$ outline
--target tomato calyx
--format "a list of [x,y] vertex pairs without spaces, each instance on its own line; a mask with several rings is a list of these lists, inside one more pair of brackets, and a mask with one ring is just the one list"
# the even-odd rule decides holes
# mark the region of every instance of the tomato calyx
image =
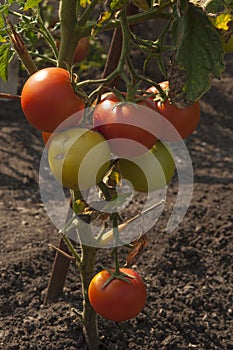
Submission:
[[133,107],[138,110],[139,108],[137,104],[135,103],[137,102],[129,101],[125,100],[125,101],[118,102],[113,105],[112,110],[113,110],[118,107],[121,106],[125,105],[129,105]]
[[155,85],[150,87],[144,94],[145,97],[151,99],[156,103],[157,102],[165,103],[169,98],[169,86],[168,81],[166,81],[159,84],[155,84]]
[[110,275],[110,276],[105,282],[102,287],[102,289],[105,289],[114,279],[118,279],[123,281],[129,284],[131,284],[130,278],[131,279],[135,279],[135,276],[129,274],[124,272],[121,272],[119,268],[115,268],[117,269],[114,271],[108,270],[110,269],[106,269]]

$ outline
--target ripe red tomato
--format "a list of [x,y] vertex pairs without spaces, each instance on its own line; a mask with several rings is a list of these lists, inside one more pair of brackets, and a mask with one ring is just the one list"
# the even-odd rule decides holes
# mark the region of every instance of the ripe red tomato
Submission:
[[160,119],[151,101],[146,100],[137,104],[125,102],[119,103],[119,99],[114,94],[110,94],[103,99],[96,107],[93,116],[93,122],[94,128],[100,132],[109,142],[111,150],[114,154],[123,157],[128,157],[140,155],[155,144],[157,140],[156,134],[159,129]]
[[[173,104],[171,104],[169,100],[168,100],[163,103],[159,102],[157,104],[158,112],[164,116],[174,127],[178,132],[181,138],[184,139],[191,135],[198,125],[200,118],[200,105],[198,101],[195,102],[189,106],[183,109],[178,108]],[[176,135],[166,130],[166,126],[161,128],[160,139],[170,141],[176,141],[180,139]]]
[[120,279],[113,279],[107,286],[103,288],[104,284],[110,276],[110,272],[103,270],[94,276],[90,283],[88,290],[88,294],[89,300],[94,310],[99,314],[105,318],[117,322],[126,321],[138,315],[144,306],[146,301],[146,288],[142,279],[138,273],[128,268],[123,268],[119,270],[133,277],[134,278],[127,277],[128,283]]
[[41,135],[45,146],[48,147],[50,142],[48,142],[50,137],[52,134],[53,133],[45,132],[43,131]]
[[74,63],[76,63],[80,62],[86,58],[88,52],[89,46],[89,39],[88,37],[84,37],[79,40],[79,41],[76,48],[73,60]]
[[[161,127],[159,137],[161,140],[168,141],[179,141],[179,136],[183,139],[186,138],[192,134],[195,129],[196,129],[200,119],[200,106],[199,101],[194,102],[189,106],[183,109],[177,107],[173,104],[172,104],[169,99],[164,102],[159,101],[155,103],[158,112],[169,121],[179,134],[179,135],[177,135],[167,128],[166,121]],[[168,89],[168,82],[166,81],[159,84],[164,89]],[[156,93],[159,91],[155,87],[151,87],[146,91]]]
[[[85,59],[87,55],[89,47],[89,39],[88,37],[84,37],[79,40],[75,50],[73,61],[73,63],[78,63]],[[59,50],[60,47],[60,39],[57,39],[56,41],[56,45]]]
[[21,105],[25,116],[30,124],[40,130],[48,132],[52,132],[66,119],[73,115],[74,117],[68,120],[66,124],[66,127],[77,125],[83,117],[84,101],[75,94],[70,79],[69,72],[63,68],[55,67],[48,67],[50,68],[45,68],[31,75],[24,85],[21,96]]

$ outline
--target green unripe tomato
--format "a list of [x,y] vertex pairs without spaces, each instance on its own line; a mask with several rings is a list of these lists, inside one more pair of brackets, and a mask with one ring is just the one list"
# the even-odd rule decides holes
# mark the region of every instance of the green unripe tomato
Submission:
[[59,182],[65,187],[78,190],[85,190],[90,188],[100,182],[109,168],[110,164],[110,149],[107,142],[102,135],[95,131],[83,128],[71,128],[53,135],[53,136],[49,144],[48,155],[48,159],[51,171],[57,180]]
[[151,150],[138,157],[123,159],[119,159],[119,166],[122,176],[122,178],[128,180],[132,185],[135,190],[139,192],[149,192],[157,190],[165,187],[169,182],[174,174],[175,170],[175,164],[171,152],[163,143],[157,142]]

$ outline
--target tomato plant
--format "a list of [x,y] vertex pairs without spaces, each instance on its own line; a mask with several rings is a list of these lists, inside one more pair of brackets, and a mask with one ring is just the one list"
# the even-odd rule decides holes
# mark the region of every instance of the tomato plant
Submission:
[[[111,211],[113,203],[123,201],[129,194],[120,194],[121,176],[130,181],[136,191],[145,192],[157,190],[167,185],[173,176],[175,168],[173,156],[163,141],[176,141],[180,138],[187,138],[196,128],[200,118],[200,97],[211,88],[211,77],[219,78],[224,70],[222,36],[210,20],[214,14],[222,16],[223,22],[217,29],[230,31],[230,19],[225,17],[226,3],[213,11],[212,2],[174,1],[101,1],[60,0],[57,21],[46,26],[47,1],[41,15],[42,0],[11,0],[0,5],[0,78],[7,80],[8,64],[16,53],[30,76],[24,84],[20,98],[22,109],[29,123],[41,131],[45,143],[50,169],[59,183],[70,190],[70,201],[73,212],[70,220],[59,231],[76,262],[80,272],[83,296],[83,306],[81,320],[88,349],[99,350],[99,341],[95,311],[107,319],[120,322],[135,317],[144,307],[146,300],[145,286],[140,276],[131,269],[120,269],[118,259],[118,247],[124,234],[119,235],[119,231],[136,220],[143,212],[126,221],[117,208]],[[115,270],[111,273],[105,270],[93,277],[97,249],[103,247],[105,242],[109,243],[114,258]],[[92,37],[97,43],[105,30],[112,34],[108,55],[92,50],[92,61],[82,66],[73,63],[83,60],[88,50],[88,38]],[[140,237],[124,246],[128,250],[127,266],[131,266],[138,259],[144,247]],[[155,60],[165,81],[159,84],[147,68],[151,59]],[[161,20],[161,33],[156,38],[147,25],[152,20]],[[71,228],[77,231],[79,250],[69,238],[68,233]],[[87,193],[94,192],[96,201],[88,202],[81,191]],[[101,227],[97,236],[91,231],[93,221]],[[141,67],[135,61],[135,52],[143,54]],[[133,31],[131,26],[141,23],[146,30]],[[97,64],[104,56],[105,64],[101,72]],[[83,236],[91,237],[89,246],[82,240]],[[15,16],[16,24],[11,24],[9,15]],[[177,135],[169,131],[169,121]],[[15,11],[10,8],[12,4],[19,6]],[[55,44],[59,33],[59,45]],[[60,255],[64,253],[54,247]],[[88,129],[90,123],[94,130]],[[111,34],[102,37],[110,38]]]
[[94,128],[100,132],[109,142],[112,152],[119,156],[136,156],[143,153],[148,149],[149,149],[156,143],[157,139],[156,134],[158,134],[159,126],[159,120],[154,110],[151,106],[150,101],[146,100],[137,104],[127,102],[120,102],[118,98],[113,94],[107,96],[102,100],[100,102],[95,109],[93,116],[93,122]]
[[65,187],[78,190],[85,190],[95,185],[102,180],[103,177],[109,168],[110,164],[110,150],[107,143],[102,135],[92,130],[81,128],[71,128],[64,131],[54,134],[49,144],[48,155],[48,159],[51,170],[56,179]]
[[171,179],[174,174],[175,168],[175,164],[171,153],[169,149],[161,142],[157,142],[152,148],[151,150],[137,157],[126,159],[119,159],[119,167],[123,178],[128,180],[132,185],[135,190],[141,192],[147,192],[154,191],[160,189],[164,187],[169,183]]
[[107,270],[103,270],[94,276],[90,283],[88,290],[88,294],[91,305],[97,313],[109,320],[119,322],[128,320],[138,315],[146,303],[146,289],[142,279],[138,273],[131,269],[125,268],[120,268],[121,273],[129,275],[129,277],[125,276],[125,281],[121,278],[113,278],[105,287],[105,284],[111,275]]
[[[68,71],[62,68],[56,67],[49,67],[40,70],[29,77],[23,87],[21,97],[21,105],[25,116],[31,125],[42,131],[52,132],[63,122],[74,114],[76,118],[72,118],[72,124],[79,124],[80,121],[83,115],[82,111],[84,107],[84,103],[83,99],[76,95],[73,89]],[[65,127],[69,126],[69,120]]]
[[[168,99],[165,101],[159,100],[155,102],[156,107],[158,112],[168,121],[169,121],[179,134],[178,136],[174,134],[166,127],[166,123],[162,122],[159,135],[160,139],[168,141],[175,141],[179,140],[179,135],[183,139],[191,135],[198,125],[200,118],[200,104],[198,100],[194,102],[190,105],[184,108],[179,108]],[[169,87],[168,81],[163,81],[165,82],[160,83],[161,88],[165,90],[170,88]],[[154,87],[150,87],[146,92],[151,92],[156,95],[159,91]]]

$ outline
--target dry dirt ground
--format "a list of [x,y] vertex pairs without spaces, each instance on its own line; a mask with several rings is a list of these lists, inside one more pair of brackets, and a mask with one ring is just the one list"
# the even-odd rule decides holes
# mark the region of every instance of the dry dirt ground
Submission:
[[[233,255],[232,212],[232,149],[233,77],[233,57],[229,55],[227,61],[227,68],[221,80],[214,80],[212,89],[201,100],[202,114],[198,130],[186,141],[193,164],[194,172],[194,190],[190,206],[186,215],[179,227],[170,233],[165,233],[164,228],[169,215],[169,204],[155,227],[149,231],[149,243],[141,259],[135,267],[142,275],[147,286],[148,294],[146,306],[136,319],[119,324],[98,318],[102,347],[106,349],[181,350],[195,349],[200,350],[233,350]],[[51,350],[56,349],[63,350],[86,349],[79,322],[70,311],[71,306],[77,307],[81,304],[80,283],[78,273],[73,265],[69,270],[63,294],[57,301],[44,306],[43,302],[55,253],[48,248],[49,243],[57,244],[59,239],[58,232],[48,218],[41,201],[38,183],[38,171],[43,146],[40,134],[29,126],[22,115],[19,102],[15,101],[8,102],[0,101],[0,163],[0,198],[1,246],[0,265],[1,273],[0,296],[0,348],[6,350]],[[108,260],[104,251],[98,255],[97,269]],[[173,202],[175,194],[175,184],[171,184],[168,199]]]

